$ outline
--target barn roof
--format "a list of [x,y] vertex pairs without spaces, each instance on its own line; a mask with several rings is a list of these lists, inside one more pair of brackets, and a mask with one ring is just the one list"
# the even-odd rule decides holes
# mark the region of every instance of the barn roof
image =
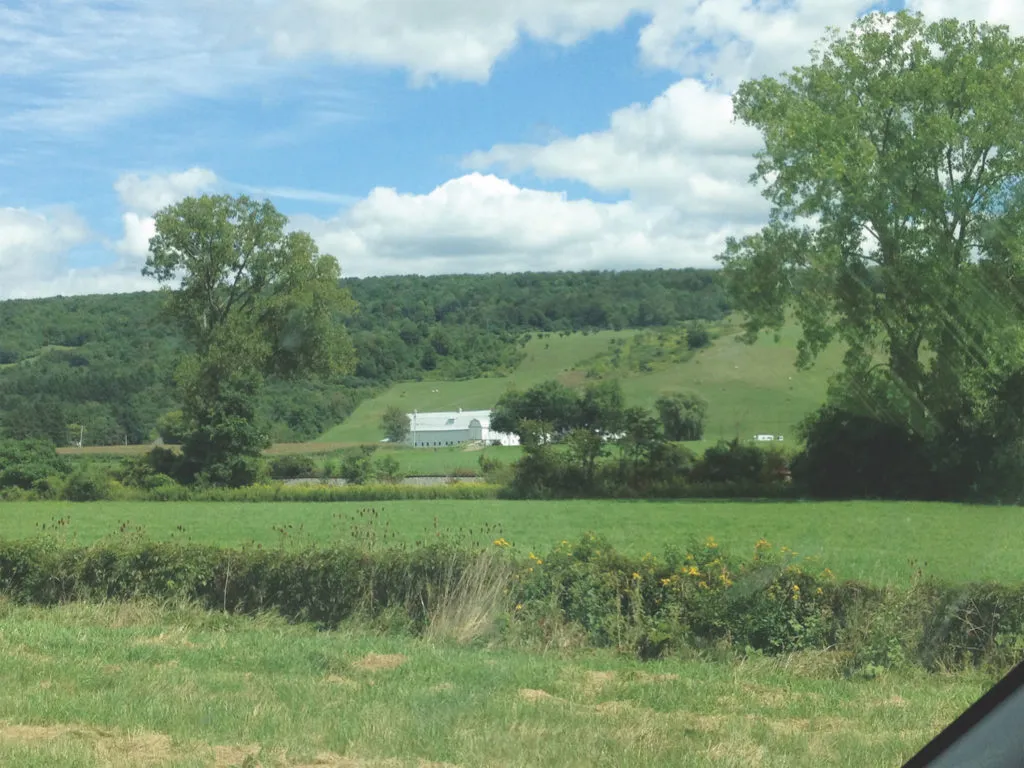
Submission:
[[434,412],[411,414],[406,414],[410,420],[410,428],[414,428],[418,431],[432,431],[467,430],[474,419],[479,421],[481,427],[488,429],[490,424],[490,410],[469,411],[460,411]]

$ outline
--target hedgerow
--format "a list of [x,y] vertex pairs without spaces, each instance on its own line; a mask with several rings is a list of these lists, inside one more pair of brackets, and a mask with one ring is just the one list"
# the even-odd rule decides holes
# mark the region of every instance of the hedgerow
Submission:
[[[367,540],[326,545],[226,548],[171,541],[154,541],[128,533],[82,547],[49,534],[28,540],[0,541],[0,591],[15,601],[48,604],[75,600],[186,599],[209,609],[239,613],[277,612],[291,620],[332,627],[348,619],[401,615],[413,631],[426,631],[442,612],[448,625],[458,616],[472,616],[475,623],[491,618],[452,603],[461,596],[487,596],[487,611],[497,610],[496,595],[505,594],[507,609],[499,622],[508,636],[541,640],[567,628],[592,646],[612,647],[647,659],[680,650],[726,646],[738,652],[775,654],[817,649],[837,651],[849,672],[872,675],[884,669],[912,664],[934,670],[972,666],[1005,667],[1024,656],[1024,586],[981,584],[954,586],[921,580],[906,588],[883,588],[837,579],[824,567],[761,540],[751,558],[739,559],[723,553],[713,539],[655,556],[631,557],[614,550],[605,540],[589,534],[574,542],[563,541],[546,553],[520,553],[502,537],[481,550],[439,535],[410,546],[376,546]],[[482,555],[503,558],[504,567],[474,567]],[[457,627],[445,626],[447,636],[467,635]],[[464,584],[469,577],[501,582]]]

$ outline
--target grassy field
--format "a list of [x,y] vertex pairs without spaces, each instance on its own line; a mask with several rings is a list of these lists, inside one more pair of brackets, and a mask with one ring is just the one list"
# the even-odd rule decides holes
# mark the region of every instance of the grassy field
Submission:
[[[837,346],[827,351],[812,370],[800,373],[793,368],[799,331],[794,325],[785,327],[778,342],[767,336],[751,346],[738,342],[734,328],[725,327],[723,336],[688,362],[669,365],[647,373],[624,373],[620,378],[629,403],[650,407],[663,392],[688,388],[702,395],[710,403],[706,437],[711,440],[736,437],[747,438],[758,432],[792,436],[797,423],[824,400],[828,377],[838,369],[841,353]],[[526,357],[513,376],[444,382],[432,381],[400,383],[377,397],[362,403],[344,423],[329,430],[319,439],[337,442],[373,442],[383,437],[377,424],[385,406],[396,405],[406,410],[428,411],[490,408],[507,388],[525,388],[554,377],[575,385],[585,380],[579,364],[606,349],[611,340],[635,333],[606,331],[587,335],[551,336],[544,339],[532,338],[525,348]]]
[[794,549],[801,556],[817,556],[841,578],[855,578],[877,583],[907,584],[914,574],[911,558],[929,574],[948,582],[987,581],[1018,583],[1024,576],[1021,510],[1008,507],[977,507],[948,504],[873,502],[826,503],[553,501],[549,502],[485,501],[399,501],[378,503],[171,503],[103,502],[76,504],[56,502],[0,503],[0,537],[13,538],[31,537],[60,517],[70,522],[62,528],[84,544],[113,533],[126,521],[154,538],[184,538],[199,542],[236,546],[251,542],[272,546],[282,540],[274,526],[292,526],[290,540],[319,542],[352,536],[353,519],[366,530],[358,511],[373,508],[380,514],[375,529],[389,528],[400,541],[412,542],[434,534],[435,527],[469,536],[482,544],[502,535],[523,552],[543,552],[564,539],[574,539],[589,530],[606,535],[614,546],[632,554],[661,553],[669,543],[684,547],[694,538],[713,536],[728,550],[747,558],[759,537]]
[[[480,455],[486,455],[505,463],[515,462],[522,454],[522,448],[516,447],[492,446],[477,450],[469,450],[459,447],[428,449],[415,449],[403,446],[380,445],[376,457],[392,456],[399,462],[401,470],[405,475],[439,476],[468,471],[478,472]],[[265,453],[269,458],[296,453],[312,457],[318,469],[322,469],[326,463],[331,463],[336,469],[345,450],[353,446],[333,443],[277,444]],[[97,464],[109,467],[116,467],[124,456],[141,454],[146,450],[139,446],[129,446],[127,450],[113,446],[109,450],[71,449],[58,449],[58,452],[70,458],[75,466],[82,464]],[[690,443],[694,449],[703,450],[704,443]]]
[[351,768],[422,766],[899,766],[995,682],[985,675],[887,675],[869,682],[841,679],[825,655],[724,662],[676,660],[642,663],[600,652],[538,652],[534,649],[462,647],[398,635],[383,636],[347,628],[327,633],[265,617],[250,619],[188,609],[131,603],[102,605],[76,604],[47,609],[0,604],[0,763],[24,767],[138,765],[185,766],[331,766]]

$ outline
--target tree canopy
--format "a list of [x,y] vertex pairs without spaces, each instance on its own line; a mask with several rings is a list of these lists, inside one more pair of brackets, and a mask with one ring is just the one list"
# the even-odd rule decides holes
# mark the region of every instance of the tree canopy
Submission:
[[143,272],[164,284],[177,282],[167,306],[193,348],[178,368],[177,379],[182,402],[183,442],[183,476],[220,484],[241,485],[254,480],[259,454],[269,443],[269,436],[258,420],[257,397],[267,374],[290,377],[306,371],[329,377],[349,372],[353,365],[352,347],[341,318],[352,309],[351,299],[339,284],[340,269],[334,257],[321,255],[309,234],[284,231],[288,220],[267,201],[259,203],[245,197],[207,196],[186,199],[156,213],[156,231]]
[[[819,352],[836,339],[846,346],[844,390],[876,402],[892,397],[891,410],[908,413],[918,428],[937,412],[992,386],[983,377],[1004,374],[1020,363],[1020,296],[1012,282],[1021,258],[1022,198],[1019,191],[1024,165],[1024,42],[1003,27],[946,19],[928,24],[920,14],[868,14],[845,32],[831,32],[808,64],[777,78],[767,77],[742,83],[734,97],[735,118],[760,132],[764,140],[753,179],[771,205],[770,223],[759,233],[730,241],[720,258],[731,297],[745,316],[748,341],[764,330],[779,329],[791,314],[802,327],[799,365],[810,365]],[[997,330],[1011,318],[1013,331]]]

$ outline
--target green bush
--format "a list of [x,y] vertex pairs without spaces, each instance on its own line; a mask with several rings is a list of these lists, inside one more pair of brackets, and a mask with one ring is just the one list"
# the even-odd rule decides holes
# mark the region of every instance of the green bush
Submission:
[[[811,649],[839,651],[850,672],[869,676],[900,666],[919,665],[932,670],[977,666],[1003,669],[1024,657],[1024,587],[988,584],[955,586],[920,581],[907,588],[878,589],[853,582],[838,583],[828,570],[787,550],[759,541],[751,558],[743,559],[725,554],[713,539],[693,543],[685,550],[668,548],[662,556],[631,557],[615,551],[603,538],[587,535],[574,542],[563,541],[546,553],[521,555],[502,537],[493,542],[494,551],[508,566],[506,630],[512,637],[551,640],[556,634],[650,659],[674,650],[730,647],[736,651],[775,654]],[[410,547],[373,547],[364,542],[320,546],[282,543],[278,548],[225,549],[180,542],[153,542],[131,532],[83,548],[51,534],[30,540],[0,541],[0,592],[17,601],[47,604],[64,601],[144,598],[192,600],[210,609],[237,612],[275,611],[290,619],[330,627],[351,617],[383,617],[422,632],[441,608],[449,621],[460,614],[460,607],[451,603],[464,574],[480,560],[481,551],[443,537]]]
[[269,461],[269,474],[272,479],[279,479],[311,478],[316,476],[316,466],[312,457],[305,455],[287,455],[275,457]]
[[65,500],[79,502],[104,500],[110,498],[112,490],[111,478],[98,468],[88,467],[76,471],[67,478],[62,491],[62,496]]
[[17,487],[26,490],[31,489],[35,483],[49,477],[66,475],[72,470],[67,460],[57,454],[54,444],[43,440],[0,440],[0,489]]

